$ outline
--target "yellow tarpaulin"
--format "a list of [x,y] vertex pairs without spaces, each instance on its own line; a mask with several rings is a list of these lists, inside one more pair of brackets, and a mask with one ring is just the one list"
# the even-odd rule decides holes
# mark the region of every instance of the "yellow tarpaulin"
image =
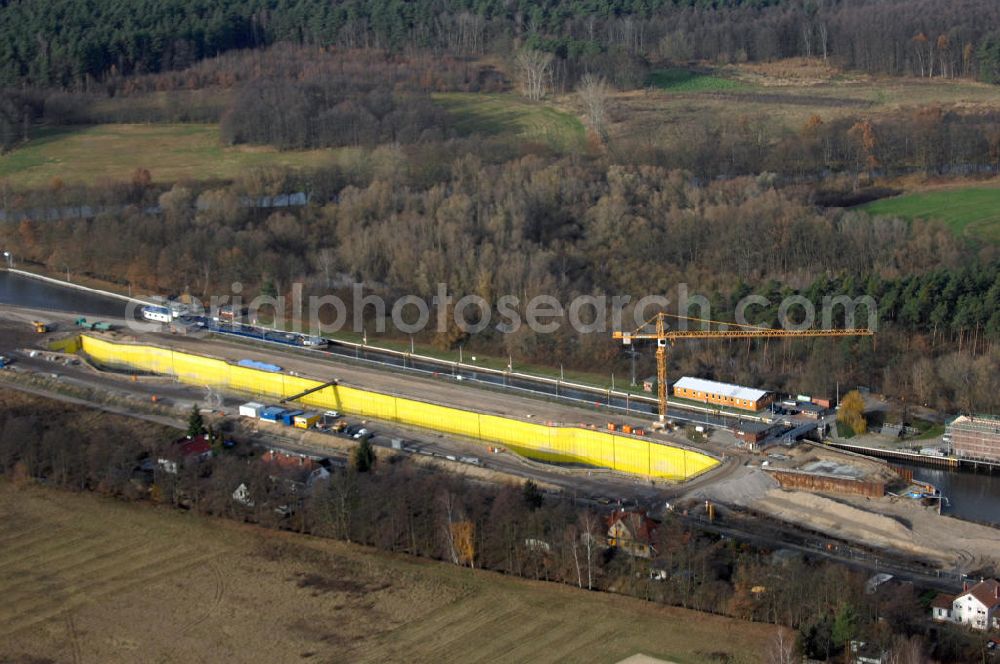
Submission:
[[[459,435],[489,443],[505,445],[531,458],[556,463],[582,463],[637,475],[674,480],[689,479],[717,465],[717,461],[708,455],[652,441],[577,427],[557,427],[511,419],[343,386],[333,386],[303,397],[302,403],[313,408],[334,409],[367,417]],[[82,351],[100,364],[112,367],[175,376],[183,383],[230,390],[262,398],[282,399],[321,385],[321,381],[234,365],[222,360],[151,346],[112,342],[84,335],[81,340]]]

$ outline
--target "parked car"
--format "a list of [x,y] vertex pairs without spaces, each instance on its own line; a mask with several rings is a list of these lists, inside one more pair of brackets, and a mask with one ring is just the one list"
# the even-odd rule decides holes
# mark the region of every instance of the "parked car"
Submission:
[[371,433],[369,430],[363,427],[359,427],[353,435],[353,439],[360,439],[365,436]]

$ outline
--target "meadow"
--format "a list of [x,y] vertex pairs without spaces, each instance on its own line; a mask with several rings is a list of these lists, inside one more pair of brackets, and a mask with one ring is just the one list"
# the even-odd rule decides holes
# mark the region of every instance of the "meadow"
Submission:
[[[336,162],[355,160],[368,149],[344,148],[302,150],[280,150],[265,146],[225,146],[221,140],[218,125],[202,123],[161,123],[145,124],[111,123],[85,126],[42,127],[36,130],[28,142],[0,156],[0,180],[15,189],[51,187],[54,182],[92,184],[105,180],[128,181],[137,168],[147,168],[158,182],[231,180],[254,168],[275,167],[295,169],[310,169]],[[572,114],[545,104],[532,104],[513,94],[446,93],[433,96],[447,110],[460,134],[505,135],[546,144],[559,151],[579,149],[584,143],[585,131],[581,121]]]
[[585,138],[585,131],[580,119],[573,114],[544,103],[533,103],[513,94],[438,93],[431,97],[447,110],[452,117],[456,128],[461,134],[507,135],[545,143],[557,149],[568,150],[581,147]]
[[775,628],[548,583],[535,582],[313,538],[101,497],[0,480],[0,589],[5,599],[0,609],[0,661],[227,661],[266,662],[308,659],[336,662],[534,661],[616,662],[639,652],[677,663],[763,660]]
[[202,180],[218,180],[231,179],[252,168],[276,166],[294,168],[317,167],[336,157],[336,150],[279,151],[273,148],[250,146],[226,147],[220,142],[218,126],[210,124],[111,124],[38,129],[28,143],[0,157],[0,178],[13,187],[49,187],[56,178],[66,183],[94,183],[103,180],[129,180],[137,168],[148,168],[155,181]]
[[862,209],[874,215],[894,216],[909,219],[934,219],[942,222],[957,235],[979,242],[1000,242],[1000,187],[961,187],[909,193],[865,204]]
[[673,92],[696,92],[733,90],[748,88],[747,84],[741,81],[710,73],[702,73],[691,69],[659,69],[651,72],[647,83],[656,88]]

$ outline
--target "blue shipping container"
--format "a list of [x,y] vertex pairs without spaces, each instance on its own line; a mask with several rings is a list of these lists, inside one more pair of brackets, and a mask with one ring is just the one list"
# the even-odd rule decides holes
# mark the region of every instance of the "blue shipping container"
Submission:
[[282,416],[282,422],[287,426],[292,426],[294,423],[294,417],[303,413],[303,410],[290,410],[284,412]]
[[274,406],[270,406],[261,411],[260,418],[262,420],[276,422],[280,420],[282,416],[286,411],[282,408]]

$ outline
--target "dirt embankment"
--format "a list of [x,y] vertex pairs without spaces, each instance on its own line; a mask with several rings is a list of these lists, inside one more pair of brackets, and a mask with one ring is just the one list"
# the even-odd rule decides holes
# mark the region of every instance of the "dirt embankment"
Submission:
[[780,519],[840,538],[878,548],[899,551],[937,562],[945,567],[957,566],[967,571],[989,564],[1000,565],[1000,529],[967,522],[941,515],[916,503],[886,498],[875,500],[841,497],[834,499],[808,492],[773,489],[751,503],[750,507]]

